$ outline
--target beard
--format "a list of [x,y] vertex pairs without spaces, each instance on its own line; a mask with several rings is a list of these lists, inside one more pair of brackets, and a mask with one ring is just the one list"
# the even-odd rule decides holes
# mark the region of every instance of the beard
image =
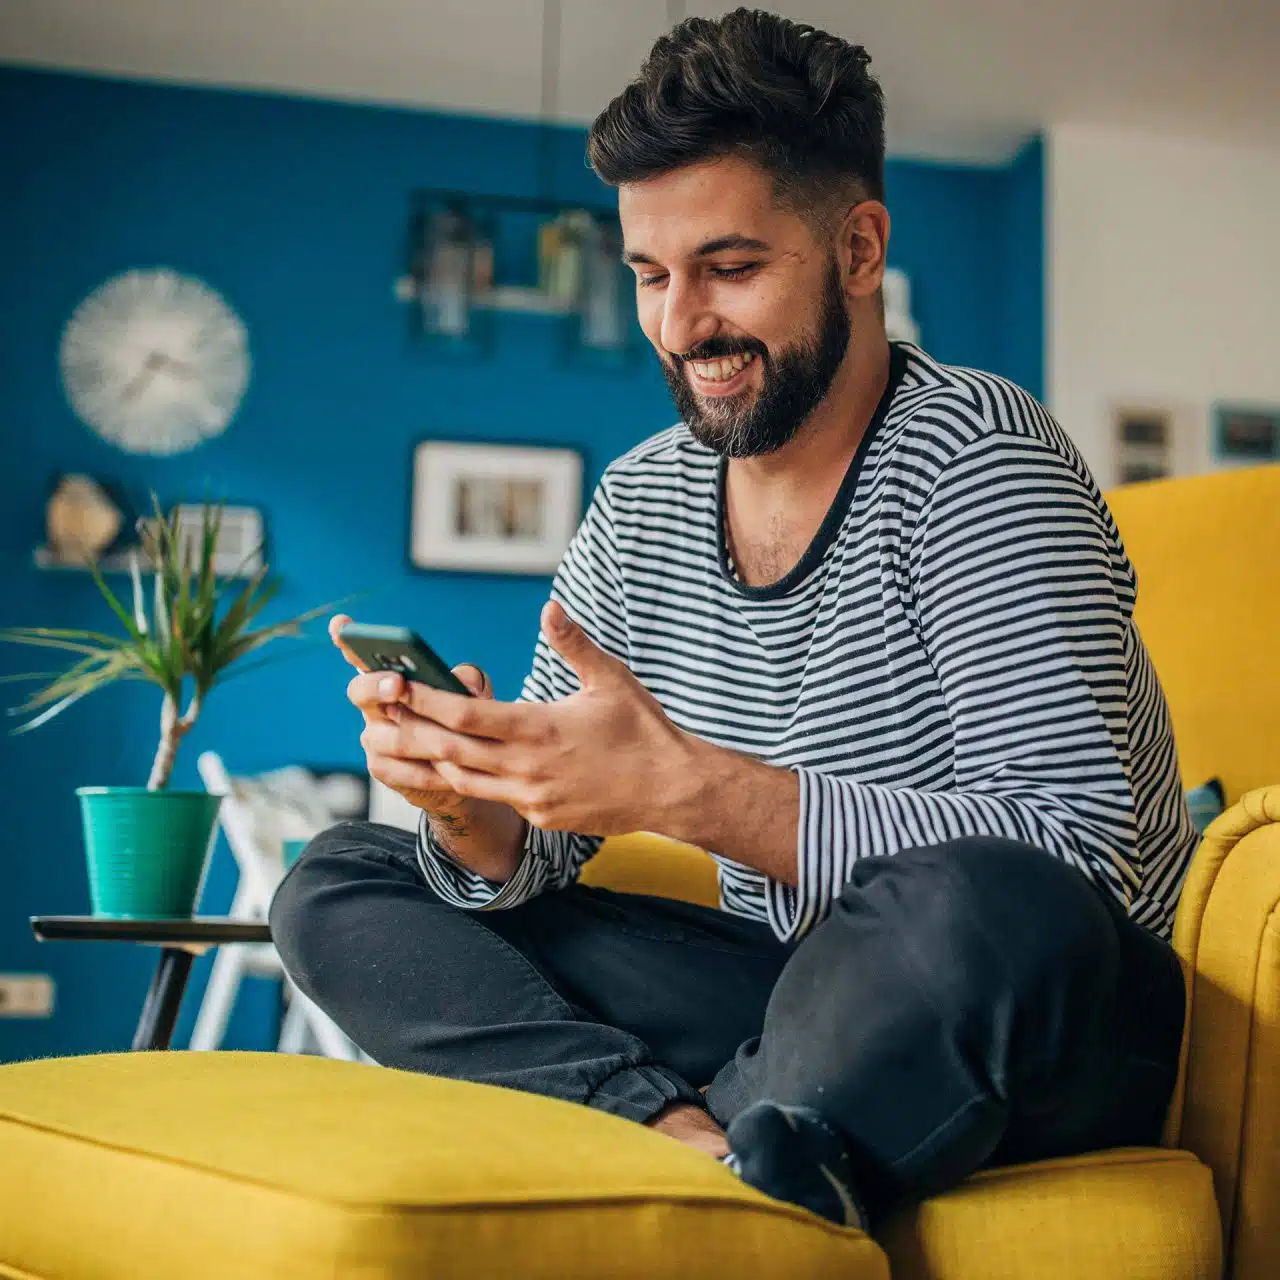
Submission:
[[[774,356],[757,340],[746,338],[710,338],[690,351],[659,362],[682,420],[699,443],[726,458],[746,458],[772,453],[789,443],[826,396],[847,351],[852,329],[836,263],[832,260],[825,276],[817,333]],[[691,360],[707,360],[754,352],[761,366],[762,384],[758,392],[751,388],[723,398],[703,399],[694,392],[684,366]]]

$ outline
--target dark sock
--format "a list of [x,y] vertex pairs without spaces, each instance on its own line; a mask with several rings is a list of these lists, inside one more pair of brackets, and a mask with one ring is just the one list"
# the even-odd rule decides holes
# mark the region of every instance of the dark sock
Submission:
[[800,1205],[836,1223],[866,1230],[866,1215],[853,1183],[850,1163],[844,1141],[816,1110],[801,1106],[787,1106],[766,1100],[751,1105],[732,1120],[726,1132],[732,1155],[724,1161],[745,1182],[773,1198]]

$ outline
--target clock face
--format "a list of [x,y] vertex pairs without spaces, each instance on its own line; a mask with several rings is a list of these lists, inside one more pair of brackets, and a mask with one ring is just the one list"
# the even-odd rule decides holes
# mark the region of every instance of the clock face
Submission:
[[186,451],[226,429],[244,395],[250,368],[246,327],[219,294],[203,282],[165,268],[131,270],[107,281],[78,306],[67,323],[61,342],[60,366],[67,397],[76,413],[99,435],[129,452],[162,455]]

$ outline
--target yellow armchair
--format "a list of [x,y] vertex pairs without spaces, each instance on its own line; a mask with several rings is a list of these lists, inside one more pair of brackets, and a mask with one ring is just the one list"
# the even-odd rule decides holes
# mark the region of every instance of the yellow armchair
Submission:
[[[1179,907],[1174,942],[1188,976],[1191,1003],[1181,1077],[1167,1125],[1165,1149],[1115,1151],[985,1172],[896,1218],[879,1238],[895,1280],[1037,1280],[1114,1277],[1207,1280],[1222,1273],[1224,1256],[1233,1280],[1271,1280],[1280,1275],[1280,789],[1280,785],[1251,791],[1211,825],[1195,858]],[[594,884],[703,902],[716,901],[714,865],[702,852],[655,836],[635,835],[606,842],[583,876]]]
[[[1141,579],[1139,622],[1167,692],[1188,785],[1219,776],[1234,804],[1205,834],[1181,900],[1174,939],[1189,980],[1190,1008],[1184,1062],[1162,1149],[1116,1151],[985,1172],[896,1218],[876,1242],[760,1196],[706,1157],[620,1119],[547,1099],[352,1063],[266,1054],[114,1054],[0,1066],[0,1276],[15,1280],[249,1280],[254,1277],[533,1278],[540,1280],[700,1280],[742,1274],[851,1280],[1156,1280],[1269,1280],[1280,1275],[1280,785],[1280,721],[1274,653],[1280,630],[1280,466],[1134,487],[1108,495]],[[620,889],[716,901],[714,865],[702,852],[643,833],[607,841],[584,878]]]
[[[1107,497],[1139,577],[1138,625],[1170,703],[1184,782],[1190,788],[1216,776],[1236,803],[1205,832],[1180,900],[1173,940],[1188,978],[1190,1015],[1183,1050],[1183,1069],[1166,1128],[1164,1151],[1117,1153],[985,1173],[899,1218],[883,1236],[895,1277],[1205,1276],[1218,1274],[1218,1255],[1234,1280],[1280,1278],[1280,784],[1280,742],[1280,465],[1125,487]],[[643,835],[608,841],[583,878],[619,889],[715,903],[714,866],[701,852]]]

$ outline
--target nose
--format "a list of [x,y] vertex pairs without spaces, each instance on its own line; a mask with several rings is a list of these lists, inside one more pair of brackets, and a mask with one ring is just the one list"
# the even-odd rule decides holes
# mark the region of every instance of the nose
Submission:
[[680,356],[719,331],[719,320],[706,304],[700,290],[689,282],[678,281],[673,275],[664,292],[660,339],[666,351]]

